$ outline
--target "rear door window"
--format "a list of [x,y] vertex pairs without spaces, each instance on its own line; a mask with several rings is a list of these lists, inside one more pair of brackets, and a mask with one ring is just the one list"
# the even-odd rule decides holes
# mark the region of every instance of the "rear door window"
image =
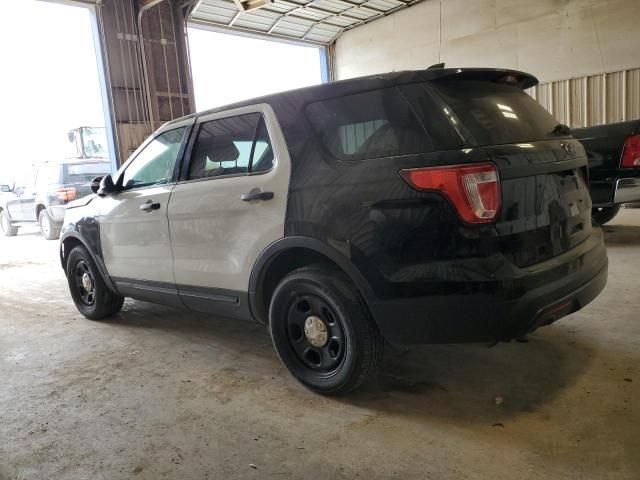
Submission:
[[479,145],[493,145],[529,142],[561,137],[552,132],[559,122],[531,97],[518,87],[504,84],[478,81],[463,81],[444,80],[431,82],[454,112]]
[[273,166],[274,156],[263,116],[259,113],[251,113],[212,120],[202,123],[197,135],[192,151],[188,177],[189,180],[212,178],[234,175],[243,175],[268,171]]
[[433,151],[434,145],[408,103],[397,88],[385,88],[316,102],[307,106],[306,113],[316,133],[329,152],[340,160],[351,161],[414,154]]

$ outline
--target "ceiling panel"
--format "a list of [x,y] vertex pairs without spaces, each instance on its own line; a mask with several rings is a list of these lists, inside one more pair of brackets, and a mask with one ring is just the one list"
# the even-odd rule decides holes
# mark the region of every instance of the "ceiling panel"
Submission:
[[200,0],[189,18],[195,22],[223,28],[269,35],[299,41],[326,45],[332,43],[344,31],[417,3],[422,0],[277,0],[260,8],[241,13],[233,0]]

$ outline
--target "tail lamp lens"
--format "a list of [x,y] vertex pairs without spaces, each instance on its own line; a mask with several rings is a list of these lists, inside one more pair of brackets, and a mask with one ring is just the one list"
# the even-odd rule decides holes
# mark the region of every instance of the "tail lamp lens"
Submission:
[[56,195],[58,200],[62,202],[66,202],[74,200],[76,197],[76,189],[72,187],[61,187],[56,190]]
[[628,168],[635,168],[640,167],[640,134],[636,134],[638,135],[633,135],[627,138],[624,145],[621,163],[621,167]]
[[413,188],[423,191],[438,191],[445,195],[454,206],[462,219],[466,222],[472,224],[479,224],[490,223],[494,221],[500,208],[501,201],[499,177],[495,165],[490,163],[423,168],[401,170],[400,174]]

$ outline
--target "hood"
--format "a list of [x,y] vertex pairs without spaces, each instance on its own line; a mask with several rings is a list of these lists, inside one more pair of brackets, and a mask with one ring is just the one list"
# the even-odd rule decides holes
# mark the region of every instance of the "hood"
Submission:
[[95,194],[91,194],[86,196],[79,199],[74,200],[68,203],[66,206],[67,209],[75,208],[85,206],[87,205],[97,197],[97,195]]

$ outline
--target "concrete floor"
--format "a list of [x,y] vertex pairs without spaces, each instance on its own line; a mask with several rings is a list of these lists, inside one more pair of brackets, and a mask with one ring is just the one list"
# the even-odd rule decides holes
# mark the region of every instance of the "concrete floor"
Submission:
[[640,274],[640,210],[624,210],[607,230],[610,262],[609,283],[601,296],[584,310],[538,332],[525,344],[426,346],[388,354],[378,380],[347,399],[325,399],[301,388],[279,363],[264,329],[254,324],[214,318],[128,300],[120,316],[105,322],[86,321],[74,308],[57,257],[57,243],[28,232],[0,242],[0,479],[204,479],[265,478],[534,479],[640,479]]

